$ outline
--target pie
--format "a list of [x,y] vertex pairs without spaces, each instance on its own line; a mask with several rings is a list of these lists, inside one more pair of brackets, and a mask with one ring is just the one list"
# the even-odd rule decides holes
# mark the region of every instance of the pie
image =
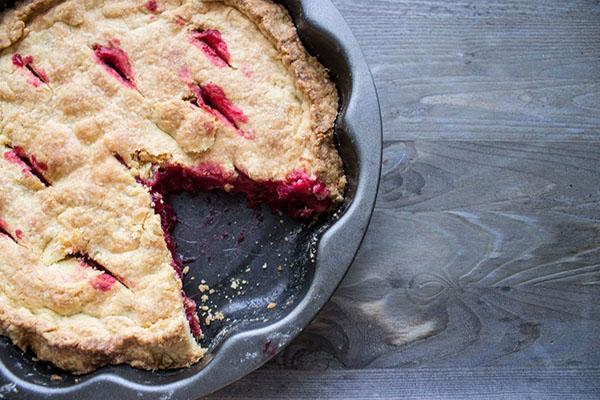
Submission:
[[37,357],[76,374],[86,373],[106,364],[125,364],[150,370],[185,367],[197,362],[206,351],[197,343],[202,334],[195,303],[182,292],[182,265],[169,232],[177,220],[165,199],[166,194],[181,191],[220,190],[245,194],[251,204],[265,203],[296,218],[311,219],[328,212],[342,201],[346,184],[341,161],[333,142],[333,128],[338,108],[338,94],[324,67],[303,48],[287,10],[269,0],[121,0],[28,0],[0,15],[0,332],[22,349],[31,349]]

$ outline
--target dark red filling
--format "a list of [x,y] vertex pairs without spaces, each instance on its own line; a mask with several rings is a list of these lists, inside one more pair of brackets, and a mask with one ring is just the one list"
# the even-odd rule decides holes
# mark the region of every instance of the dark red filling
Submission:
[[198,85],[190,82],[189,87],[195,97],[194,104],[215,116],[224,123],[232,127],[243,137],[251,140],[253,136],[245,132],[241,129],[241,125],[248,123],[248,118],[241,109],[232,103],[225,94],[221,87],[215,84],[211,83],[204,85]]
[[144,5],[147,10],[153,13],[156,13],[158,9],[158,5],[156,0],[148,0]]
[[22,147],[16,146],[11,150],[5,153],[4,154],[4,158],[9,161],[21,165],[23,173],[33,175],[39,179],[45,186],[50,186],[51,184],[48,179],[44,176],[44,173],[48,168],[46,164],[37,160],[34,155],[29,156]]
[[[331,204],[327,187],[318,178],[309,176],[305,171],[297,170],[290,172],[283,181],[257,181],[253,180],[240,170],[236,178],[226,173],[216,164],[204,163],[192,168],[179,165],[169,165],[158,170],[152,180],[144,182],[147,186],[151,187],[153,192],[158,194],[162,197],[169,193],[185,192],[196,192],[223,188],[227,185],[232,185],[234,192],[245,194],[252,206],[262,203],[266,203],[276,211],[282,211],[295,218],[310,218],[326,211]],[[171,210],[167,226],[171,226],[176,222]]]
[[184,306],[185,313],[189,324],[192,335],[196,337],[200,336],[202,332],[201,329],[198,315],[196,311],[196,305],[195,301],[191,299],[182,291],[183,302]]
[[190,39],[191,43],[200,48],[203,52],[213,64],[219,67],[223,67],[230,66],[229,62],[230,60],[230,55],[227,44],[223,39],[220,31],[212,29],[205,30],[201,29],[196,29],[190,33]]
[[151,192],[153,207],[155,211],[161,218],[161,225],[164,232],[165,240],[167,247],[172,255],[172,265],[178,276],[181,278],[183,277],[183,263],[176,251],[176,244],[172,238],[171,233],[177,222],[177,219],[174,211],[172,207],[164,201],[163,194],[155,191]]
[[123,49],[119,47],[119,41],[116,39],[112,39],[107,46],[96,44],[92,45],[92,49],[94,50],[94,56],[97,62],[104,67],[107,72],[116,78],[125,86],[132,89],[136,88],[134,77],[133,69],[130,63],[128,55]]
[[[233,191],[245,194],[252,206],[264,203],[270,205],[274,210],[283,211],[293,217],[302,218],[309,218],[327,210],[331,203],[328,197],[330,192],[325,185],[316,178],[309,176],[306,172],[298,170],[292,172],[282,181],[268,181],[258,182],[253,180],[239,170],[238,176],[234,177],[224,172],[221,167],[215,164],[204,163],[192,168],[174,164],[160,168],[152,179],[142,182],[151,189],[152,202],[156,213],[161,217],[161,223],[167,246],[172,255],[173,267],[181,279],[183,263],[176,250],[176,244],[173,239],[171,233],[177,222],[173,208],[166,203],[165,198],[170,193],[177,193],[182,191],[193,192],[222,189],[227,185],[233,185]],[[182,291],[185,312],[192,332],[194,336],[199,336],[201,332],[199,321],[196,311],[196,303]]]
[[[177,222],[175,213],[172,207],[164,201],[163,194],[152,190],[151,194],[153,207],[155,211],[161,218],[161,224],[164,234],[166,244],[172,256],[172,266],[180,279],[183,279],[183,262],[176,250],[176,244],[172,237],[171,232]],[[196,312],[196,305],[195,301],[188,297],[182,289],[181,295],[183,300],[185,314],[190,326],[190,330],[194,336],[199,336],[201,333],[199,318]]]
[[12,56],[12,64],[20,68],[26,68],[29,72],[32,79],[28,82],[37,87],[43,84],[49,84],[49,79],[47,75],[44,70],[40,68],[35,66],[33,62],[33,57],[30,55],[24,57],[17,53]]

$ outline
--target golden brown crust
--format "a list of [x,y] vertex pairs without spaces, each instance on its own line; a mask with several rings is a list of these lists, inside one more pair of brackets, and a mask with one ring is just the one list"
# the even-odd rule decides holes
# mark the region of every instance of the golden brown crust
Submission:
[[8,47],[15,43],[26,35],[26,24],[34,16],[47,10],[62,0],[31,0],[19,2],[17,6],[5,12],[1,16],[0,23],[2,28],[0,28],[0,50]]
[[[204,352],[191,336],[180,296],[181,282],[171,268],[172,257],[166,246],[159,216],[153,212],[149,191],[134,180],[148,176],[153,164],[174,163],[190,166],[214,162],[232,176],[242,170],[255,181],[283,180],[290,171],[303,170],[324,182],[334,203],[342,201],[346,183],[340,158],[332,143],[339,96],[324,67],[303,48],[287,10],[267,0],[159,1],[159,10],[154,14],[145,8],[143,0],[127,1],[32,0],[0,15],[0,76],[0,220],[11,237],[0,234],[0,331],[23,349],[32,348],[39,358],[76,373],[86,373],[102,365],[125,363],[148,369],[184,367],[196,362]],[[190,83],[217,81],[247,113],[250,121],[243,129],[259,133],[250,141],[219,119],[188,103]],[[128,52],[136,75],[136,90],[125,88],[89,55],[92,43],[104,43],[117,37]],[[196,27],[220,29],[231,44],[231,69],[218,69],[187,40],[190,30]],[[12,54],[33,54],[49,76],[49,84],[33,85],[27,71],[17,69],[10,61]],[[12,147],[22,147],[45,165],[45,177],[53,184],[49,188],[10,157]],[[76,252],[90,255],[119,279],[105,291],[91,285],[103,273],[80,265],[72,255]],[[130,171],[118,162],[128,163]]]
[[309,99],[311,107],[311,120],[312,130],[317,138],[314,151],[318,156],[318,167],[315,172],[319,176],[326,182],[329,187],[336,187],[336,201],[341,201],[346,185],[346,180],[343,170],[342,161],[333,145],[333,139],[334,127],[339,107],[339,101],[337,89],[329,77],[328,71],[317,59],[309,54],[301,42],[289,13],[283,6],[276,4],[269,0],[223,0],[223,2],[238,9],[257,25],[261,31],[273,44],[281,54],[282,60],[294,77],[298,89]]
[[204,355],[204,350],[196,346],[190,352],[189,343],[182,339],[188,335],[187,329],[182,324],[171,330],[167,329],[158,332],[153,336],[134,334],[122,337],[110,342],[94,340],[85,340],[80,337],[54,334],[50,332],[44,332],[44,324],[17,313],[7,314],[3,303],[4,299],[0,298],[0,328],[4,334],[10,338],[14,344],[24,351],[31,349],[39,359],[49,361],[58,367],[76,374],[85,374],[105,365],[128,364],[138,368],[155,370],[187,367],[199,360]]

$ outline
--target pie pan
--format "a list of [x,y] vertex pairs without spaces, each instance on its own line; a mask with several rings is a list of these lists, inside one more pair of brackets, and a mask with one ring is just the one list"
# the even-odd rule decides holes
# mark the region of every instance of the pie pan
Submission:
[[[305,47],[329,69],[340,94],[341,106],[336,128],[336,138],[349,183],[345,202],[334,216],[314,224],[307,225],[263,209],[250,209],[243,198],[217,193],[183,194],[171,196],[170,201],[177,213],[180,222],[173,232],[180,252],[190,269],[183,282],[186,293],[197,300],[202,296],[197,286],[203,282],[215,290],[206,306],[224,314],[227,319],[204,326],[205,337],[203,345],[210,350],[201,362],[187,369],[152,372],[122,366],[106,367],[85,376],[74,376],[35,360],[32,354],[23,354],[5,338],[0,338],[0,399],[70,399],[107,398],[130,399],[196,399],[215,391],[253,371],[273,357],[306,327],[329,298],[351,265],[369,223],[378,189],[382,146],[381,118],[375,87],[368,67],[354,37],[340,14],[329,0],[280,0],[292,16]],[[13,6],[15,1],[0,1],[0,10]]]

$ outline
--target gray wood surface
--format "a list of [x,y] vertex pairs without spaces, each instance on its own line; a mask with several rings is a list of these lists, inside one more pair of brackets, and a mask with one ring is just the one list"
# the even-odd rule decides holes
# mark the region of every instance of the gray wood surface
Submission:
[[355,264],[332,300],[308,329],[276,359],[252,375],[210,397],[214,399],[374,398],[443,399],[549,398],[600,399],[600,1],[492,0],[482,1],[334,0],[356,35],[371,66],[381,100],[385,140],[383,180],[373,221]]

